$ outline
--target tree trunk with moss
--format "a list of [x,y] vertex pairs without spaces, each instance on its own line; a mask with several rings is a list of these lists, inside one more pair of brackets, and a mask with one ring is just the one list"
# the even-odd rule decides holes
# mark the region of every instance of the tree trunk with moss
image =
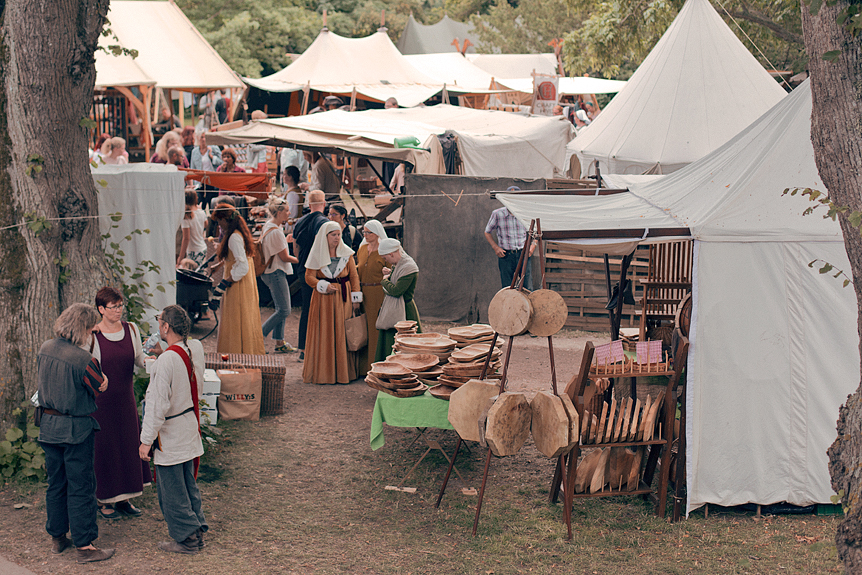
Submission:
[[[859,1],[840,0],[832,5],[823,5],[812,15],[807,5],[802,6],[805,43],[809,57],[813,108],[811,134],[818,171],[834,204],[849,207],[851,211],[862,211],[862,34],[852,35],[837,19],[852,4],[859,5]],[[862,386],[840,408],[837,425],[837,438],[828,451],[833,490],[842,495],[842,501],[849,510],[839,527],[836,537],[837,550],[848,574],[862,573],[862,446]],[[853,283],[857,296],[857,327],[862,338],[862,234],[850,224],[845,214],[839,218],[852,271]]]
[[[90,116],[95,78],[94,54],[110,0],[0,0],[0,77],[2,84],[0,91],[0,430],[10,424],[10,412],[35,390],[37,353],[42,343],[53,336],[52,325],[61,310],[73,302],[91,302],[96,290],[107,275],[99,229],[96,190],[88,167],[87,146],[88,130],[80,121]],[[49,229],[40,229],[42,218],[73,218],[52,223]],[[33,220],[33,225],[20,225]]]

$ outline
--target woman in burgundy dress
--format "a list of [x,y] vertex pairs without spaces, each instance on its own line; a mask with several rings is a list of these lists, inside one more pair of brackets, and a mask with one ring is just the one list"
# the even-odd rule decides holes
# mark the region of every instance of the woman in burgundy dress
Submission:
[[106,518],[116,518],[122,515],[136,516],[142,512],[132,504],[129,500],[142,494],[143,486],[151,483],[150,467],[139,458],[138,451],[140,431],[139,417],[134,395],[133,373],[136,365],[143,367],[145,356],[142,350],[141,338],[136,325],[122,321],[124,306],[122,293],[114,287],[104,287],[97,292],[95,299],[96,308],[102,316],[102,321],[98,324],[91,353],[101,364],[109,383],[108,390],[96,399],[98,410],[93,414],[102,429],[95,434],[95,469],[97,484],[96,494],[101,515]]

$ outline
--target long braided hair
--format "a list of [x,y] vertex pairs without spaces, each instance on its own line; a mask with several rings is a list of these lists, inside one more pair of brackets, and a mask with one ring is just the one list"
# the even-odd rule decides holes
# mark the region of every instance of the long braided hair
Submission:
[[[191,320],[185,310],[180,305],[169,305],[163,309],[161,316],[161,320],[169,326],[176,334],[182,338],[182,343],[187,346],[188,337],[192,324]],[[194,373],[194,363],[190,352],[189,357],[192,373]]]

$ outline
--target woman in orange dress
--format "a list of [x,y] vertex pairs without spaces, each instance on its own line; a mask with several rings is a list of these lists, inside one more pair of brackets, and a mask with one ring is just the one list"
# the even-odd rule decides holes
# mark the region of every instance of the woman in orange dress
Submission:
[[368,343],[366,347],[356,352],[358,360],[358,376],[363,376],[370,370],[377,346],[378,332],[376,325],[379,310],[385,296],[381,283],[383,276],[383,268],[388,266],[378,252],[379,242],[387,237],[384,227],[379,220],[370,220],[365,223],[363,230],[364,239],[357,250],[357,269],[363,298],[362,307],[366,317],[368,337]]
[[233,206],[226,204],[220,204],[212,211],[212,217],[222,230],[224,235],[217,249],[218,256],[225,266],[222,280],[217,287],[210,302],[210,306],[214,311],[221,307],[217,349],[218,353],[238,353],[264,355],[265,351],[260,316],[259,301],[255,274],[250,262],[253,246],[253,239],[244,220]]
[[352,250],[342,242],[341,229],[337,223],[329,221],[323,224],[317,233],[306,264],[305,280],[313,289],[310,305],[303,370],[304,383],[327,384],[348,383],[357,377],[356,354],[347,350],[345,322],[360,305],[362,296]]

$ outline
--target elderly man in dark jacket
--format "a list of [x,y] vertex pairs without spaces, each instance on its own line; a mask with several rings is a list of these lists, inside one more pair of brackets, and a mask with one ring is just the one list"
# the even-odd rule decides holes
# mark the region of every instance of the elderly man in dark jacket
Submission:
[[[61,553],[73,543],[77,547],[78,563],[106,560],[114,554],[114,549],[97,549],[92,543],[98,536],[94,462],[94,433],[99,430],[99,424],[91,415],[96,409],[95,397],[107,389],[108,382],[102,373],[98,362],[82,346],[90,340],[92,330],[101,319],[99,313],[90,306],[77,302],[64,311],[53,325],[56,338],[43,343],[37,358],[39,399],[41,415],[39,441],[45,453],[48,484],[46,495],[47,531],[53,538],[53,553]],[[65,535],[71,529],[72,541]]]

